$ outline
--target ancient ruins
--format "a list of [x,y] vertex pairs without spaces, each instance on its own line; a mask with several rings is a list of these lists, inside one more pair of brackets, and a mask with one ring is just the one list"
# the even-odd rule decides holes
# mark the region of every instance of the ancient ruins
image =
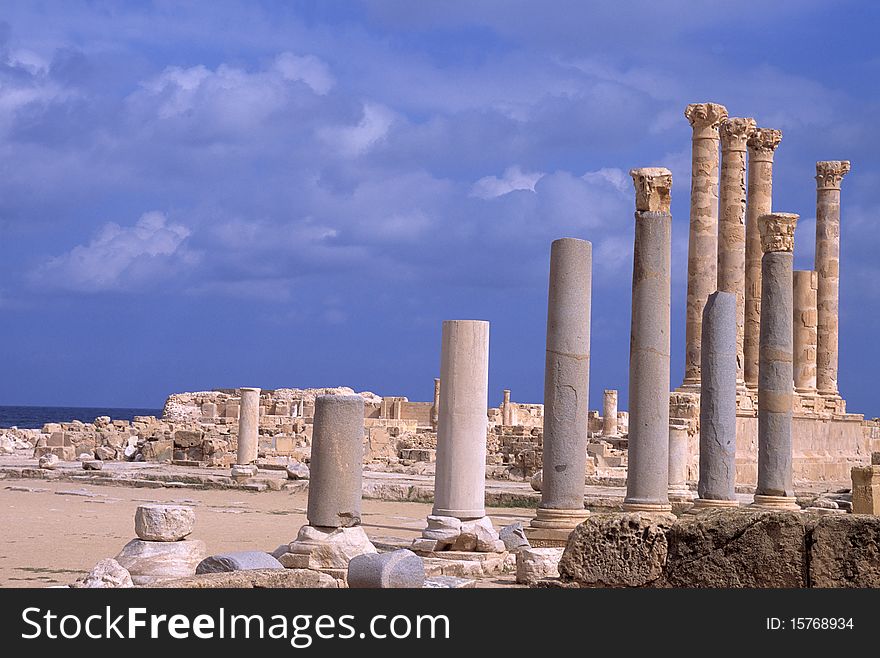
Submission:
[[[583,239],[561,238],[550,244],[544,394],[542,403],[517,403],[505,388],[496,407],[489,405],[489,323],[481,320],[443,321],[439,369],[431,402],[418,402],[348,389],[233,389],[173,394],[160,417],[47,424],[40,430],[5,429],[1,451],[39,461],[40,468],[94,481],[128,476],[101,472],[104,462],[148,462],[212,473],[196,484],[254,491],[308,486],[307,524],[273,553],[236,552],[207,556],[192,532],[191,513],[170,505],[138,508],[137,538],[79,583],[152,584],[172,578],[237,571],[291,570],[283,586],[442,587],[463,585],[430,578],[464,573],[481,577],[515,571],[518,583],[548,586],[880,586],[880,569],[848,538],[880,535],[880,422],[849,411],[838,385],[841,182],[850,169],[849,161],[817,161],[816,247],[813,271],[792,271],[798,215],[773,209],[773,158],[783,135],[748,118],[730,117],[722,104],[697,102],[683,112],[693,130],[683,382],[670,392],[671,231],[672,173],[663,167],[632,168],[635,201],[628,413],[618,410],[618,391],[604,390],[601,413],[589,409],[592,245]],[[434,504],[417,537],[404,539],[369,537],[362,526],[361,499],[392,491],[367,480],[380,473],[408,474],[431,482],[425,498]],[[535,511],[530,523],[496,528],[486,508],[503,500]],[[704,541],[708,535],[725,538],[724,569],[705,566],[720,559]],[[15,470],[20,477],[42,477],[32,463]],[[774,527],[771,544],[747,537]],[[509,483],[509,490],[488,492],[491,482]],[[63,469],[77,460],[88,475]],[[401,500],[419,499],[410,484]]]

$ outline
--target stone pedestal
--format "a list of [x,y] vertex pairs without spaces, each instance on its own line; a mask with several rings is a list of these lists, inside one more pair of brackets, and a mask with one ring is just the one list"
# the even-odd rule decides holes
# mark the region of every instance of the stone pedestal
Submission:
[[489,322],[475,320],[443,321],[441,356],[441,375],[442,387],[440,392],[433,515],[469,520],[485,517],[485,478],[487,433],[489,334]]
[[793,271],[793,278],[793,368],[795,392],[803,396],[814,396],[817,391],[816,365],[817,361],[817,323],[818,319],[817,306],[817,273],[813,271]]
[[852,494],[853,514],[865,514],[880,515],[880,464],[861,467],[853,467],[851,472],[852,482]]
[[838,384],[839,291],[840,229],[840,194],[842,178],[850,171],[850,161],[821,161],[816,163],[817,201],[815,268],[818,276],[817,295],[818,316],[817,339],[817,388],[820,395],[833,398],[839,397]]
[[759,347],[761,312],[761,263],[763,255],[757,218],[772,211],[772,182],[774,153],[781,141],[782,134],[779,130],[760,128],[748,140],[748,180],[746,222],[746,274],[743,351],[744,361],[744,375],[746,386],[755,391],[758,385]]
[[590,320],[591,298],[591,243],[579,239],[563,238],[553,242],[551,249],[545,369],[544,398],[543,477],[541,502],[530,528],[555,531],[562,539],[589,514],[584,507],[584,491],[588,419]]
[[688,260],[688,276],[686,318],[686,349],[683,387],[698,387],[700,379],[700,344],[702,311],[709,294],[716,289],[717,281],[719,142],[719,126],[728,117],[725,106],[713,103],[688,104],[684,114],[693,128],[692,145],[692,166]]
[[792,268],[795,226],[799,215],[784,213],[772,213],[758,218],[764,254],[762,264],[762,289],[758,394],[758,479],[754,502],[755,506],[777,509],[799,509],[794,497],[792,478],[792,436],[793,374],[792,370],[793,350],[793,273]]
[[603,397],[603,436],[613,437],[618,435],[618,390],[604,390]]
[[259,415],[259,408],[260,388],[240,388],[241,399],[239,413],[239,426],[236,463],[240,465],[250,464],[256,460],[258,453]]
[[700,445],[699,460],[698,507],[727,506],[737,506],[735,494],[735,478],[737,374],[737,344],[736,325],[737,301],[733,292],[717,292],[710,296],[704,310],[702,332],[702,373],[700,403]]
[[627,492],[623,507],[625,511],[671,511],[667,493],[668,475],[669,421],[670,326],[671,217],[669,210],[672,174],[662,167],[631,170],[636,190],[636,200],[629,385],[629,442]]
[[717,290],[734,294],[736,302],[736,346],[737,386],[744,387],[743,355],[744,327],[746,238],[745,216],[746,206],[746,162],[747,140],[756,132],[756,122],[750,118],[730,118],[721,125],[721,165],[719,231],[718,238],[718,277]]

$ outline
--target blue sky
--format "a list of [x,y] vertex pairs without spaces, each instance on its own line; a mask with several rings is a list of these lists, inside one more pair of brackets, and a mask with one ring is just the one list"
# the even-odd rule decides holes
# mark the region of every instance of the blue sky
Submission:
[[776,156],[774,209],[802,214],[796,238],[796,268],[811,269],[815,236],[815,160],[850,159],[854,167],[843,183],[840,386],[851,410],[880,416],[874,385],[879,356],[880,148],[876,117],[880,115],[880,4],[869,2],[516,2],[347,2],[4,2],[0,15],[0,308],[2,322],[0,404],[160,406],[168,392],[239,386],[344,386],[429,401],[438,370],[441,320],[475,318],[491,320],[490,403],[500,403],[502,388],[512,388],[514,401],[542,400],[549,245],[559,236],[589,239],[594,249],[591,408],[600,408],[602,388],[618,388],[625,408],[628,366],[633,219],[632,167],[662,165],[674,171],[672,386],[682,379],[691,129],[682,113],[689,102],[714,101],[785,134]]

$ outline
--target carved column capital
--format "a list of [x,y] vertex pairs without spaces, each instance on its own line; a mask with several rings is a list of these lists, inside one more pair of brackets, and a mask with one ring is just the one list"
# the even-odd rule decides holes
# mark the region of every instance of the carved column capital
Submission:
[[668,213],[670,209],[672,177],[670,170],[660,167],[649,167],[629,170],[634,182],[636,197],[636,211],[663,212]]
[[747,118],[733,117],[726,120],[720,125],[720,137],[722,150],[727,151],[738,151],[745,152],[747,148],[747,140],[754,134],[757,129],[756,123],[753,118]]
[[816,173],[817,189],[840,189],[842,180],[846,174],[850,171],[851,167],[850,161],[820,161],[816,163]]
[[782,136],[782,131],[777,129],[757,128],[755,132],[748,138],[747,145],[751,157],[757,160],[772,161],[775,150],[781,142]]
[[792,213],[772,213],[763,215],[758,218],[763,253],[776,252],[793,252],[795,230],[799,215]]
[[728,115],[726,107],[722,105],[714,103],[695,103],[687,106],[684,112],[693,129],[693,139],[719,139],[719,128],[723,121],[727,119]]

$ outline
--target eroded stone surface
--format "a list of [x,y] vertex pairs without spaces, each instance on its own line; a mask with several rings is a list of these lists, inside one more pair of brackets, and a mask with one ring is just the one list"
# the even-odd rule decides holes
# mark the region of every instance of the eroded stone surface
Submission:
[[206,558],[199,563],[196,569],[196,574],[214,573],[260,569],[284,569],[283,565],[271,554],[261,551],[239,551],[213,555]]
[[195,521],[195,512],[192,507],[181,505],[155,504],[145,504],[138,507],[135,516],[135,530],[138,537],[146,541],[174,542],[182,539],[192,533]]
[[77,580],[71,587],[78,588],[123,588],[132,587],[134,583],[128,570],[123,567],[114,559],[110,558],[106,558],[98,562],[87,575]]
[[205,556],[206,549],[204,542],[197,540],[184,540],[171,542],[153,541],[146,541],[139,539],[132,539],[114,559],[131,574],[132,581],[137,585],[147,584],[162,579],[178,578],[195,575],[196,568]]
[[365,554],[356,556],[349,562],[347,579],[348,587],[353,588],[421,588],[425,582],[425,569],[422,559],[411,551],[404,549],[381,554]]
[[809,548],[809,578],[811,587],[845,587],[880,588],[880,517],[861,515],[836,514],[821,517],[813,528]]
[[564,548],[523,548],[516,555],[516,582],[523,584],[533,584],[543,578],[554,578],[559,576],[558,566],[563,554]]

